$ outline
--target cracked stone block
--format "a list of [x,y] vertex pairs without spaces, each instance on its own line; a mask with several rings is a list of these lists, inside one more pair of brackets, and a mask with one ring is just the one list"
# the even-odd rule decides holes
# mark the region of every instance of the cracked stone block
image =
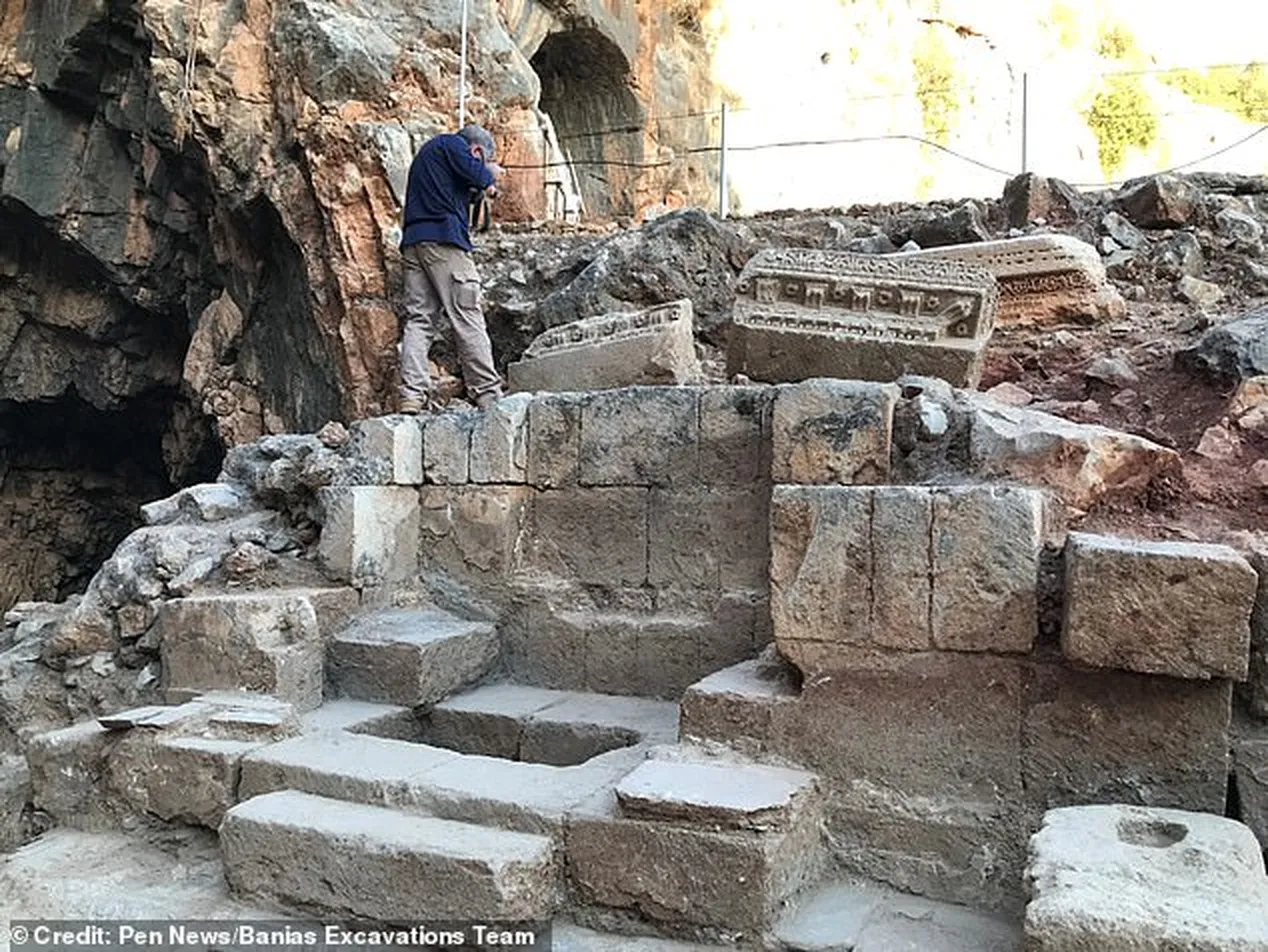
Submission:
[[423,573],[429,577],[440,574],[470,586],[504,587],[506,580],[519,565],[529,519],[529,506],[535,492],[526,486],[469,485],[465,486],[429,486],[422,489],[420,498],[421,516],[420,562]]
[[1066,551],[1066,604],[1061,646],[1067,657],[1087,665],[1194,679],[1223,678],[1243,680],[1247,677],[1250,649],[1250,622],[1259,579],[1247,561],[1227,546],[1177,542],[1147,542],[1076,533],[1069,535]]
[[767,587],[768,561],[769,494],[764,490],[702,489],[689,491],[652,490],[650,497],[648,576],[650,584],[660,587],[757,590]]
[[324,643],[317,613],[308,597],[290,594],[243,593],[192,597],[165,602],[160,610],[157,625],[165,691],[170,701],[186,700],[207,691],[224,690],[265,693],[290,703],[300,712],[317,708],[322,702]]
[[417,575],[419,538],[419,492],[411,487],[348,487],[322,489],[319,495],[326,515],[318,548],[318,556],[325,569],[336,579],[359,587],[411,579]]
[[830,379],[816,379],[776,388],[772,414],[772,481],[778,484],[873,484],[886,482],[889,473],[893,415],[899,391],[892,385]]
[[217,829],[227,811],[236,801],[241,759],[247,754],[261,747],[262,743],[187,736],[162,736],[146,731],[133,731],[116,746],[108,757],[108,775],[110,786],[137,809],[165,820],[182,822]]
[[398,415],[364,420],[356,424],[353,431],[353,439],[357,454],[365,459],[381,477],[383,482],[402,485],[419,485],[424,481],[423,464],[423,431],[420,419],[413,416]]
[[423,465],[425,478],[428,483],[448,485],[461,485],[470,481],[470,461],[473,431],[478,421],[478,411],[441,412],[427,418],[424,425],[423,438]]
[[106,758],[118,737],[94,721],[86,721],[75,725],[35,736],[28,746],[27,755],[34,805],[62,825],[85,830],[102,830],[117,827],[116,812],[105,785]]
[[526,560],[529,568],[564,579],[573,579],[587,584],[640,586],[647,578],[647,558],[648,490],[639,488],[607,487],[565,489],[540,492],[533,499],[531,505],[532,533],[528,541]]
[[589,394],[538,394],[533,397],[528,414],[528,437],[527,478],[529,483],[541,489],[573,486],[577,484],[580,461],[580,443],[582,412],[590,398]]
[[[881,646],[917,651],[933,647],[964,651],[1029,652],[1037,633],[1039,561],[1043,528],[1043,496],[1030,490],[983,486],[961,488],[778,486],[773,493],[771,523],[771,593],[775,637],[779,643],[810,642]],[[831,651],[820,647],[812,657],[830,664]]]
[[477,417],[471,433],[469,476],[471,482],[479,484],[523,484],[527,478],[528,412],[533,398],[525,393],[502,398]]
[[1026,908],[1024,927],[1028,947],[1051,952],[1153,952],[1163,949],[1179,952],[1268,951],[1268,885],[1260,846],[1245,825],[1222,817],[1182,811],[1116,805],[1068,807],[1049,812],[1031,842],[1026,878],[1032,898]]
[[582,410],[579,450],[579,482],[587,486],[656,486],[680,488],[698,484],[699,388],[632,387],[593,394]]
[[419,816],[283,790],[243,802],[230,811],[220,832],[227,881],[236,895],[317,910],[325,914],[385,922],[442,920],[523,921],[548,919],[560,902],[560,878],[553,842],[547,837]]
[[736,386],[706,388],[701,392],[699,407],[699,469],[701,482],[710,486],[736,486],[748,488],[767,482],[771,472],[770,451],[771,405],[776,391],[771,387]]

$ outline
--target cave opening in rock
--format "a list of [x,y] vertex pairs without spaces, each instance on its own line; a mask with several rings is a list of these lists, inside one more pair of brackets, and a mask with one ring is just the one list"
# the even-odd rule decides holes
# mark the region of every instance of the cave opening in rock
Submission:
[[643,161],[643,133],[644,111],[630,85],[630,64],[622,52],[613,42],[595,29],[579,28],[548,35],[530,61],[541,82],[540,108],[552,118],[562,149],[572,162],[588,212],[601,217],[632,214],[635,207],[634,184],[638,173],[637,164]]

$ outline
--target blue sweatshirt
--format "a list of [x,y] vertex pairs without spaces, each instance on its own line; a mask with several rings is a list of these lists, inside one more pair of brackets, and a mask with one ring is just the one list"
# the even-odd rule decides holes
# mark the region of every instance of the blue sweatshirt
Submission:
[[403,216],[402,248],[422,242],[454,245],[468,252],[472,250],[468,228],[469,206],[472,191],[486,188],[494,183],[494,176],[481,159],[471,155],[469,143],[455,133],[435,136],[424,144],[412,162],[408,176],[407,193]]

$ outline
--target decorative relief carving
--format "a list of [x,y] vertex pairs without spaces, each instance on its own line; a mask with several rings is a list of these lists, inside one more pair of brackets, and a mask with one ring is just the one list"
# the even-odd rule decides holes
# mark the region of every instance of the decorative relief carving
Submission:
[[691,315],[682,302],[668,304],[633,313],[617,313],[588,318],[551,329],[538,336],[524,352],[524,358],[532,358],[573,348],[583,347],[598,341],[617,340],[639,336],[654,328],[664,327]]

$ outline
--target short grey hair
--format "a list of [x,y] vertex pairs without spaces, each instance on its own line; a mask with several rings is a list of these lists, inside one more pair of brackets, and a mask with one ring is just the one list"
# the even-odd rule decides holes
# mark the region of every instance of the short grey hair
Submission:
[[496,150],[492,135],[480,125],[468,124],[459,131],[458,135],[470,145],[479,146],[483,151],[487,159],[493,159]]

